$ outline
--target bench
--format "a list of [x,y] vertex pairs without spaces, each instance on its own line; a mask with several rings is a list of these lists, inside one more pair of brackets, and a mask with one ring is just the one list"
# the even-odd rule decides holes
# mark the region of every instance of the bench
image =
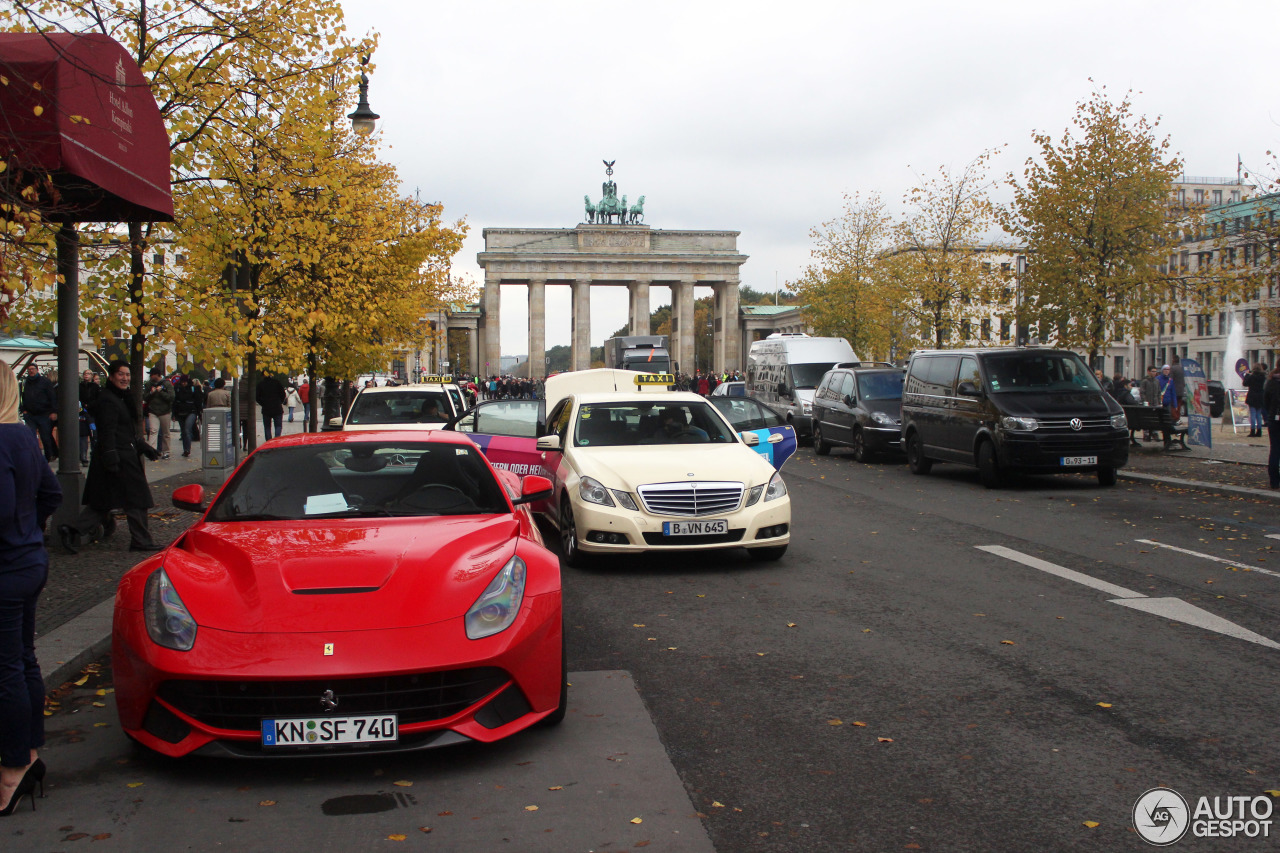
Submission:
[[1170,411],[1164,407],[1140,406],[1122,406],[1123,410],[1129,425],[1131,444],[1140,446],[1140,442],[1136,439],[1135,434],[1139,429],[1145,432],[1159,432],[1163,435],[1164,450],[1170,450],[1176,441],[1182,450],[1190,450],[1185,441],[1188,429],[1185,421],[1174,421]]

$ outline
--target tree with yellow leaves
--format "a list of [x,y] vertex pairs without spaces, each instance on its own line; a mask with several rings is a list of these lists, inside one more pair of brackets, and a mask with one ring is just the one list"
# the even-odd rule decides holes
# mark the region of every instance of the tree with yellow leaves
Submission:
[[1033,133],[1040,159],[1028,158],[1022,182],[1009,175],[1015,201],[1005,220],[1007,229],[1027,247],[1028,264],[1023,286],[1024,314],[1039,325],[1041,335],[1061,346],[1088,350],[1091,360],[1119,333],[1141,338],[1153,328],[1158,310],[1174,297],[1175,272],[1163,267],[1179,240],[1179,224],[1170,213],[1172,183],[1182,171],[1182,161],[1171,153],[1169,140],[1156,138],[1157,123],[1135,115],[1129,93],[1115,103],[1102,88],[1077,106],[1073,130],[1067,129],[1056,143],[1048,133]]
[[881,258],[883,288],[888,304],[901,306],[906,322],[902,325],[904,343],[944,347],[956,331],[1002,307],[1007,285],[984,259],[988,251],[1000,248],[988,240],[997,223],[996,209],[989,197],[988,165],[995,152],[988,149],[957,172],[942,166],[934,177],[924,178],[904,195],[903,203],[908,213],[892,227],[893,247]]
[[874,193],[866,197],[856,194],[851,197],[846,195],[843,215],[813,228],[810,234],[815,243],[811,251],[813,261],[796,282],[788,282],[788,289],[796,293],[803,307],[803,315],[818,335],[844,337],[864,359],[888,358],[901,336],[900,296],[884,277],[881,256],[888,244],[892,223],[881,198]]
[[[150,83],[170,135],[175,209],[180,219],[188,218],[192,189],[213,180],[210,147],[203,144],[213,129],[235,121],[229,115],[249,97],[284,103],[295,87],[304,91],[358,53],[368,54],[374,44],[370,39],[354,44],[343,35],[341,6],[334,0],[171,0],[161,4],[115,0],[11,0],[0,12],[0,25],[4,30],[101,32],[117,39],[134,57]],[[101,342],[127,338],[133,370],[135,399],[139,399],[149,337],[155,335],[188,351],[184,337],[174,334],[173,305],[200,302],[203,297],[186,289],[213,290],[210,280],[199,280],[148,262],[155,248],[183,242],[188,235],[161,225],[133,225],[86,232],[85,310],[91,335]],[[18,303],[35,324],[51,324],[48,300],[30,299]],[[207,340],[226,330],[215,322]],[[218,364],[229,360],[219,352]],[[203,315],[216,320],[218,311]]]

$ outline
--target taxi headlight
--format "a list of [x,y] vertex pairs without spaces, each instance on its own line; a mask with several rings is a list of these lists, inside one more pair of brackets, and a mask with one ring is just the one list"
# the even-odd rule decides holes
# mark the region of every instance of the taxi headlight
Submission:
[[751,489],[745,502],[743,507],[748,507],[754,505],[760,498],[766,486],[765,484],[755,486]]
[[188,651],[193,647],[198,627],[162,568],[153,572],[147,580],[144,590],[144,618],[148,634],[153,642],[163,647],[180,651]]
[[1001,419],[1001,423],[1004,428],[1008,430],[1031,431],[1038,429],[1039,423],[1035,418],[1006,416]]
[[526,582],[526,566],[523,560],[514,555],[497,575],[467,612],[465,618],[466,633],[469,638],[475,640],[501,632],[513,623],[520,609]]
[[770,481],[764,494],[764,501],[768,502],[786,495],[787,491],[785,484],[779,472],[775,472]]
[[582,477],[579,484],[579,492],[582,499],[589,503],[605,506],[614,506],[614,502],[610,496],[609,490],[592,477]]
[[1127,417],[1122,413],[1120,414],[1116,414],[1111,417],[1111,424],[1114,429],[1128,429]]
[[630,493],[619,490],[611,490],[614,498],[617,502],[619,506],[632,511],[638,511],[638,508]]

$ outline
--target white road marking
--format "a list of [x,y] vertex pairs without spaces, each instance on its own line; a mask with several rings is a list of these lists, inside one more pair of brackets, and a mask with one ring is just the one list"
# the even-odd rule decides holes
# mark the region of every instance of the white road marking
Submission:
[[1188,603],[1176,598],[1146,598],[1141,600],[1125,599],[1115,599],[1111,603],[1117,604],[1150,613],[1173,620],[1255,643],[1273,649],[1280,649],[1280,644]]
[[1280,572],[1268,569],[1245,565],[1241,560],[1232,560],[1205,553],[1199,552],[1146,539],[1137,539],[1136,542],[1162,548],[1189,555],[1234,566],[1245,570],[1275,577],[1280,577]]
[[979,549],[1031,567],[1093,588],[1118,598],[1145,598],[1144,594],[1126,589],[1097,579],[1090,576],[1011,549],[1003,546],[989,545],[985,546],[975,546]]
[[[1141,593],[1132,591],[1003,546],[988,545],[975,548],[1116,596],[1110,603],[1117,604],[1275,649],[1280,650],[1280,644],[1177,598],[1150,598]],[[1137,540],[1148,544],[1159,545],[1149,540]],[[1209,556],[1187,551],[1198,556]]]

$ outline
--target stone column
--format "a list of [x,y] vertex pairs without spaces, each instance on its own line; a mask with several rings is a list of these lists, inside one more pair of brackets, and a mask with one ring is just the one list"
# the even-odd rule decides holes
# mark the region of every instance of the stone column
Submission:
[[630,319],[629,326],[631,335],[647,335],[651,334],[650,321],[650,280],[637,280],[630,283],[629,287],[630,307]]
[[477,327],[468,329],[468,350],[470,370],[473,375],[482,374],[483,372],[479,363],[480,343],[480,330],[477,322]]
[[528,308],[529,314],[528,341],[529,379],[546,377],[545,347],[545,280],[531,279],[528,286]]
[[486,375],[501,374],[500,309],[500,282],[496,279],[486,279],[482,298],[483,304],[485,331],[481,370]]
[[715,349],[715,370],[722,372],[735,370],[741,367],[741,343],[739,291],[739,280],[732,279],[716,286]]
[[675,359],[679,366],[679,370],[691,376],[695,374],[694,323],[694,290],[695,282],[690,280],[672,283],[672,314],[676,326],[673,330],[672,341]]
[[590,280],[575,280],[572,285],[572,328],[571,341],[573,370],[584,370],[590,368]]

